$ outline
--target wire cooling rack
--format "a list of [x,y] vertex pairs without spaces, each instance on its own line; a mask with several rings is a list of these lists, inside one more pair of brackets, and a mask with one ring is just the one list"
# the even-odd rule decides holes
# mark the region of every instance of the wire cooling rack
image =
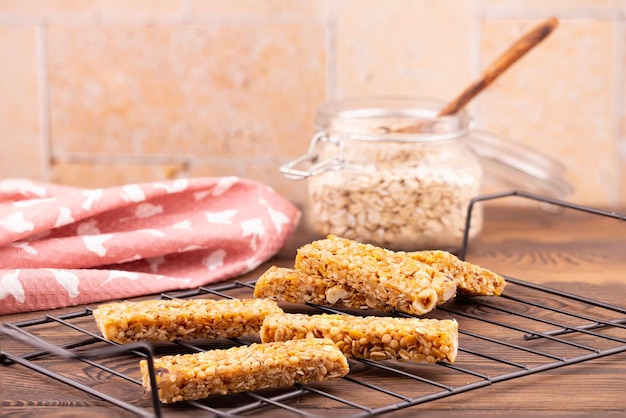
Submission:
[[[459,323],[459,352],[455,363],[426,364],[390,361],[350,360],[350,372],[338,386],[330,382],[308,385],[297,385],[291,388],[212,397],[202,401],[186,402],[183,408],[195,416],[219,417],[278,413],[296,416],[314,416],[322,402],[338,417],[366,417],[415,406],[517,378],[621,353],[626,351],[626,308],[531,283],[507,276],[508,285],[503,295],[498,297],[457,298],[438,308],[430,317],[439,318],[455,318]],[[14,368],[23,367],[63,383],[139,416],[158,417],[180,412],[180,406],[162,406],[155,392],[146,392],[136,400],[129,401],[89,385],[85,374],[98,373],[99,379],[114,382],[118,389],[115,393],[143,391],[138,365],[140,359],[149,359],[151,386],[155,386],[154,357],[163,354],[200,351],[250,343],[244,340],[201,341],[157,344],[141,343],[117,345],[103,339],[97,330],[90,307],[79,311],[58,315],[46,315],[33,320],[17,323],[3,323],[0,332],[24,344],[25,350],[19,353],[0,352],[2,367]],[[217,298],[252,297],[255,281],[235,281],[227,284],[162,294],[160,298],[179,298],[202,297]],[[470,217],[475,204],[487,200],[516,196],[625,221],[626,216],[517,191],[478,197],[470,203],[461,258],[465,256]],[[60,372],[51,360],[61,358],[82,364],[72,372]],[[340,312],[327,307],[309,306],[291,306],[299,311],[316,312]]]

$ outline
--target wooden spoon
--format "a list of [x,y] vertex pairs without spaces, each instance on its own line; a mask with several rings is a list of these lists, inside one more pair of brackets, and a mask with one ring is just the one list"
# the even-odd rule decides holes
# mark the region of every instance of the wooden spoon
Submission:
[[[486,88],[499,76],[515,62],[547,37],[558,25],[558,18],[549,18],[531,30],[513,44],[484,70],[480,78],[472,83],[453,100],[440,110],[438,117],[455,114],[476,96]],[[423,123],[404,127],[392,130],[393,132],[412,133],[420,132],[423,128]]]

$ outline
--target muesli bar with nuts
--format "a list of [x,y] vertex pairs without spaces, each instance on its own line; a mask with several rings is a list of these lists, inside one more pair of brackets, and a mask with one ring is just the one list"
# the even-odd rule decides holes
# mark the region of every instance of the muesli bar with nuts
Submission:
[[319,314],[315,315],[297,314],[272,314],[264,320],[260,333],[262,342],[309,338],[327,338],[333,341],[346,357],[376,360],[386,360],[390,359],[416,362],[425,361],[431,363],[446,360],[453,364],[458,350],[458,323],[453,319],[434,319],[366,316],[362,317],[344,314]]
[[[297,383],[321,382],[346,375],[349,371],[347,359],[331,340],[313,338],[307,339],[267,343],[258,343],[226,349],[219,349],[196,353],[165,356],[154,360],[157,388],[159,397],[163,403],[172,403],[181,401],[202,399],[212,395],[220,395],[271,388],[289,387]],[[141,360],[140,365],[143,386],[151,391],[147,360]]]
[[265,298],[292,303],[301,304],[329,305],[340,307],[363,309],[370,308],[386,311],[393,311],[392,307],[375,299],[358,292],[351,288],[328,280],[319,275],[311,275],[295,269],[272,266],[259,277],[255,285],[254,296],[260,298]]
[[447,276],[430,266],[413,259],[402,252],[397,252],[347,239],[329,235],[326,239],[318,240],[299,248],[296,255],[295,268],[309,275],[319,275],[338,284],[345,285],[393,307],[395,310],[411,314],[422,315],[434,309],[440,299],[449,300],[456,292],[456,283]]
[[[308,274],[296,269],[272,266],[261,275],[255,285],[254,296],[260,298],[267,298],[291,303],[302,304],[311,303],[309,304],[332,306],[342,308],[368,309],[369,308],[386,312],[390,312],[394,310],[393,306],[378,300],[364,293],[359,292],[350,287],[327,279],[319,275]],[[437,286],[437,304],[445,303],[453,295],[455,291],[446,291],[446,286]],[[445,281],[452,282],[451,278],[444,276]]]
[[250,337],[257,337],[264,317],[272,313],[281,313],[282,310],[275,301],[268,299],[173,299],[169,300],[154,299],[134,302],[113,302],[98,306],[93,312],[96,323],[104,338],[119,343],[127,343],[135,341],[170,341],[181,340]]
[[502,276],[487,269],[461,260],[453,254],[444,251],[436,250],[431,251],[420,251],[407,253],[407,255],[415,260],[429,265],[435,268],[441,272],[453,278],[456,282],[459,293],[467,295],[478,296],[500,296],[505,287],[506,281]]

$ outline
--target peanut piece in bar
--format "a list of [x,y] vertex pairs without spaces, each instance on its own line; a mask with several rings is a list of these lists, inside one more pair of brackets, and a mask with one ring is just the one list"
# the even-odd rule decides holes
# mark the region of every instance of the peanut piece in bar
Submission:
[[[202,399],[212,395],[219,395],[272,388],[290,387],[296,383],[320,382],[346,375],[349,371],[347,359],[331,340],[308,339],[256,344],[190,354],[166,356],[154,360],[158,395],[163,403],[172,403],[181,401]],[[150,391],[149,373],[146,360],[141,360],[140,365],[143,386]]]
[[269,315],[264,321],[260,333],[262,342],[309,338],[330,338],[347,357],[376,360],[386,360],[390,359],[416,362],[425,361],[431,363],[446,360],[453,364],[458,350],[458,323],[454,320],[366,316],[362,317],[343,314],[320,314],[316,315],[296,314]]
[[347,239],[329,235],[326,239],[315,241],[298,249],[295,262],[295,268],[309,275],[319,275],[338,284],[347,286],[392,307],[396,310],[410,314],[421,315],[433,310],[440,301],[450,299],[456,292],[456,282],[430,266],[408,257],[405,253],[393,251]]
[[506,283],[504,278],[500,275],[482,267],[461,260],[453,254],[443,251],[435,250],[433,251],[420,251],[407,253],[407,255],[415,260],[429,265],[441,272],[451,277],[456,281],[459,293],[466,295],[477,296],[499,296],[504,290]]
[[164,341],[248,337],[257,337],[264,317],[272,313],[281,313],[282,310],[275,301],[267,299],[176,299],[166,300],[155,299],[135,302],[116,302],[100,305],[93,312],[96,323],[105,339],[119,343],[127,343],[137,341]]

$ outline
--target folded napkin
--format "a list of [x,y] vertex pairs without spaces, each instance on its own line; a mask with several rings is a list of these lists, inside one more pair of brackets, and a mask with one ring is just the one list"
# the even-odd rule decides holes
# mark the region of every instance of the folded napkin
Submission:
[[254,181],[236,177],[194,178],[97,189],[84,189],[20,179],[0,180],[0,314],[5,314],[56,308],[197,287],[235,277],[252,270],[273,256],[286,242],[295,228],[300,216],[298,209],[268,186]]

